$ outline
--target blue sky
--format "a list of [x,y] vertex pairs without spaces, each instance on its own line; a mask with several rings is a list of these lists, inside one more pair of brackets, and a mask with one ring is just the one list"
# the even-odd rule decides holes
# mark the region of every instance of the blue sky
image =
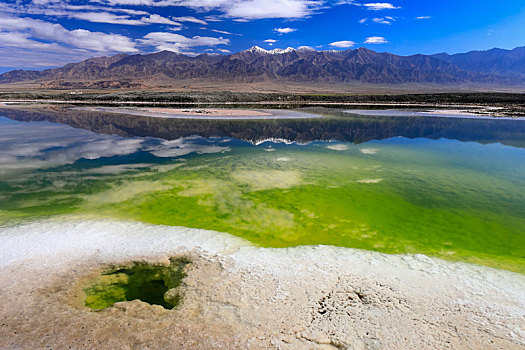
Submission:
[[91,0],[85,1],[35,0],[0,1],[0,72],[16,68],[30,68],[39,69],[57,66],[91,57],[127,53],[144,53],[166,50],[193,55],[201,53],[229,54],[257,45],[265,49],[308,46],[318,50],[341,50],[364,47],[377,51],[406,55],[419,53],[428,54],[443,52],[453,53],[497,47],[510,49],[519,46],[525,46],[525,1],[517,0],[395,0],[388,2],[337,0]]

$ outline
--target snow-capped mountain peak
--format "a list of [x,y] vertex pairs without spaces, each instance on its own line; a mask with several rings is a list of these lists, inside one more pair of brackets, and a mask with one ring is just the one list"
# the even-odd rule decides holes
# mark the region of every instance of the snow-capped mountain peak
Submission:
[[287,49],[282,49],[278,48],[270,50],[266,50],[258,46],[254,46],[244,51],[245,52],[261,53],[268,54],[280,54],[289,53],[295,51],[295,49],[291,47],[285,48]]

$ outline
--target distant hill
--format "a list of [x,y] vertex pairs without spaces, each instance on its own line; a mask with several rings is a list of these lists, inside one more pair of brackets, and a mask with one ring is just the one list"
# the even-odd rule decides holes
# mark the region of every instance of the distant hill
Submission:
[[212,55],[204,54],[194,57],[167,51],[143,55],[139,54],[131,55],[121,54],[109,57],[97,57],[77,63],[68,64],[60,68],[37,71],[15,70],[0,75],[0,84],[32,81],[40,83],[44,87],[66,87],[125,88],[140,86],[146,82],[148,86],[180,81],[196,80],[229,83],[278,82],[305,82],[330,84],[355,82],[385,84],[437,84],[446,85],[472,83],[484,85],[525,85],[525,47],[509,50],[494,49],[487,51],[478,51],[454,55],[445,54],[402,56],[386,53],[378,53],[365,48],[341,51],[317,51],[309,49],[296,50],[292,48],[268,50],[255,46],[250,49],[229,55]]
[[512,50],[494,49],[486,51],[473,51],[465,53],[450,55],[444,53],[431,56],[455,65],[463,69],[475,72],[525,79],[525,47],[519,47]]

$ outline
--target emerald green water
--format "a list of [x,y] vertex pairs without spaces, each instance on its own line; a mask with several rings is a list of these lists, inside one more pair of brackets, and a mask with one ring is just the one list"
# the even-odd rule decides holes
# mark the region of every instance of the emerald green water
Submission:
[[[452,140],[396,137],[356,144],[345,142],[313,142],[303,145],[266,142],[257,146],[250,143],[228,138],[194,138],[170,141],[147,138],[126,139],[116,136],[98,135],[60,125],[69,141],[59,145],[49,137],[45,148],[40,147],[36,156],[16,155],[18,163],[5,158],[10,149],[4,142],[4,169],[0,183],[0,222],[5,225],[54,215],[76,213],[136,220],[151,223],[217,230],[245,238],[263,247],[285,247],[322,244],[365,249],[391,253],[419,253],[451,260],[465,261],[525,273],[525,150],[519,147]],[[47,123],[21,123],[8,121],[3,129],[12,134],[16,128],[52,128],[58,125]],[[35,137],[35,145],[44,143],[40,134]],[[101,146],[111,142],[111,152]],[[93,154],[93,149],[105,150],[101,154]],[[18,144],[18,150],[32,148]]]
[[169,266],[159,265],[151,265],[144,263],[136,263],[132,265],[106,271],[96,278],[84,290],[86,295],[85,304],[89,308],[97,310],[103,309],[111,306],[118,302],[130,301],[138,299],[151,304],[160,305],[167,309],[171,309],[178,305],[181,296],[174,290],[167,292],[171,289],[178,287],[185,276],[183,272],[183,267],[189,263],[184,260],[178,260],[172,259]]

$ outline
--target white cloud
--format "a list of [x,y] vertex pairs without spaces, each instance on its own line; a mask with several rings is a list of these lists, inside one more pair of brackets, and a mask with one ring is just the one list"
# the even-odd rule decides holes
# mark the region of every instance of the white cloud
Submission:
[[63,14],[69,18],[73,18],[99,23],[109,23],[113,24],[134,25],[162,24],[166,24],[178,26],[182,24],[156,14],[151,14],[151,15],[135,19],[131,19],[130,15],[117,15],[113,13],[105,12],[68,12]]
[[147,17],[145,17],[141,18],[141,21],[145,23],[164,24],[176,25],[180,25],[180,23],[174,21],[156,14],[152,14]]
[[388,42],[384,37],[374,36],[373,37],[369,37],[365,40],[365,44],[381,44],[388,43]]
[[181,22],[190,22],[205,25],[207,25],[207,22],[201,19],[196,18],[191,16],[185,16],[183,17],[172,17],[173,20]]
[[269,45],[270,46],[274,46],[272,45],[278,41],[274,39],[267,39],[263,41]]
[[145,45],[154,47],[158,50],[166,50],[181,53],[191,53],[189,50],[194,47],[205,46],[227,45],[230,43],[229,39],[210,37],[195,36],[191,38],[181,35],[172,33],[160,32],[153,32],[146,35],[140,42]]
[[94,51],[105,52],[138,52],[134,42],[127,37],[117,34],[108,34],[100,32],[93,32],[82,29],[68,30],[59,24],[51,23],[26,17],[25,18],[15,17],[4,17],[0,19],[0,32],[7,33],[22,33],[28,38],[35,40],[42,40],[65,44],[76,48]]
[[432,17],[430,16],[420,16],[418,17],[415,18],[421,20],[425,19],[429,19]]
[[395,6],[390,3],[367,3],[363,5],[368,8],[368,9],[377,11],[380,10],[397,9],[401,8]]
[[390,16],[385,16],[387,17],[372,18],[372,22],[373,21],[376,23],[382,24],[386,24],[391,25],[393,21],[394,23],[396,20],[395,18]]
[[37,5],[45,5],[51,3],[58,3],[62,1],[60,0],[32,0],[33,3]]
[[202,11],[210,11],[214,10],[222,12],[223,16],[232,18],[245,19],[282,18],[303,18],[308,16],[327,3],[323,0],[96,0],[113,6],[126,6],[130,5],[151,7],[156,6],[162,7],[173,6],[182,6]]
[[[45,43],[36,41],[28,38],[26,34],[17,32],[11,33],[0,32],[0,46],[17,47],[22,47],[26,49],[33,49],[46,50],[53,51],[58,50],[62,51],[60,45],[53,43]],[[15,61],[20,58],[19,57],[15,57]]]
[[[26,43],[19,42],[18,45],[7,45],[0,44],[0,66],[5,67],[18,68],[22,67],[29,68],[36,68],[40,69],[44,68],[61,66],[73,62],[77,62],[94,56],[93,53],[81,50],[72,49],[66,48],[56,44],[43,44],[29,39]],[[5,41],[2,37],[0,41]]]
[[[36,15],[42,15],[50,17],[66,17],[98,23],[104,23],[128,25],[139,25],[160,24],[179,25],[181,24],[157,14],[151,14],[145,11],[90,5],[72,5],[59,2],[54,3],[44,2],[40,4],[34,2],[24,5],[17,3],[9,5],[5,4],[0,4],[0,11],[17,15],[23,14]],[[193,17],[181,17],[187,21]]]
[[226,14],[230,17],[236,17],[250,19],[275,18],[300,18],[308,16],[311,13],[313,5],[319,4],[321,1],[295,0],[250,0],[246,1],[227,1],[234,4],[226,8]]
[[117,15],[112,13],[104,12],[74,12],[70,13],[64,13],[63,15],[69,18],[73,18],[98,23],[124,24],[125,25],[142,25],[146,24],[139,20],[130,19],[128,15]]
[[233,33],[226,31],[214,29],[211,29],[211,31],[222,34],[231,35],[233,35]]
[[333,47],[344,48],[349,48],[354,46],[355,44],[355,42],[351,41],[337,41],[329,44],[329,45]]
[[223,21],[223,18],[219,17],[221,16],[214,15],[210,15],[205,17],[205,20],[209,22],[219,22]]
[[230,50],[224,49],[218,49],[217,51],[221,52],[222,53],[230,53]]
[[391,25],[391,22],[390,22],[384,18],[373,18],[372,21],[374,21],[376,23]]
[[369,18],[364,18],[358,21],[360,24],[364,24],[368,19]]
[[107,55],[119,52],[131,53],[138,52],[135,41],[123,35],[94,32],[82,29],[67,30],[61,25],[25,17],[11,17],[5,14],[0,19],[0,66],[5,67],[33,67],[37,68],[62,66],[67,63],[76,62],[95,56]]
[[[324,8],[344,4],[340,1],[328,0],[89,0],[79,5],[73,4],[66,0],[37,0],[32,2],[12,1],[12,5],[0,4],[0,8],[11,7],[11,13],[18,14],[40,14],[52,16],[71,16],[71,18],[81,18],[77,16],[88,16],[76,12],[118,13],[117,18],[106,16],[110,21],[106,23],[138,25],[145,23],[140,19],[132,16],[150,15],[149,12],[129,9],[125,6],[143,6],[149,11],[156,7],[185,7],[201,12],[209,12],[214,11],[220,13],[207,16],[203,19],[190,16],[172,17],[173,21],[186,22],[192,22],[205,25],[207,21],[219,21],[225,18],[231,18],[237,21],[271,18],[305,18]],[[103,22],[100,17],[96,22]],[[352,3],[350,0],[343,3]],[[133,17],[122,16],[125,14]]]
[[315,49],[313,47],[304,45],[305,46],[300,46],[299,45],[298,50],[307,51],[315,51]]
[[274,28],[274,32],[275,32],[282,34],[286,34],[291,33],[297,31],[297,29],[293,28],[285,27],[287,28]]

